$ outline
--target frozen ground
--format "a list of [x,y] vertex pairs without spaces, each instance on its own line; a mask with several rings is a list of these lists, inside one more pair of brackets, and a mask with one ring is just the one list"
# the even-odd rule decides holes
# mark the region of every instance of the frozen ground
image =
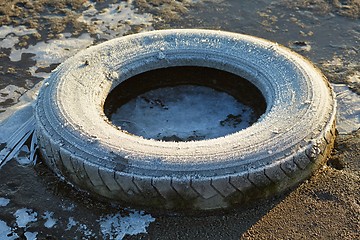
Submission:
[[[139,238],[148,230],[150,238],[163,239],[206,239],[213,238],[232,239],[245,236],[261,239],[268,238],[312,236],[316,238],[327,236],[337,239],[356,239],[360,212],[359,204],[359,157],[356,153],[356,141],[360,125],[359,94],[360,79],[359,56],[360,27],[359,12],[360,1],[335,1],[338,5],[325,1],[266,1],[258,0],[249,2],[232,0],[226,1],[154,1],[124,1],[115,4],[110,1],[66,1],[69,5],[61,5],[63,1],[47,5],[45,0],[20,2],[0,0],[1,20],[4,24],[0,28],[0,148],[0,177],[2,181],[0,188],[0,239],[44,239],[47,235],[59,239],[81,239],[102,238],[106,239]],[[13,135],[32,115],[32,104],[42,80],[60,63],[80,50],[108,39],[136,32],[169,27],[196,27],[229,30],[267,38],[292,48],[309,58],[327,75],[337,93],[339,141],[332,160],[345,170],[325,169],[321,174],[303,185],[281,203],[270,200],[261,206],[218,216],[207,217],[205,223],[203,218],[192,218],[153,216],[140,210],[133,210],[95,200],[85,194],[76,192],[70,187],[60,182],[32,156],[31,145],[24,147],[15,144],[10,150],[4,146]],[[232,99],[219,95],[214,98],[207,98],[206,103],[221,98],[228,103],[229,110],[221,108],[214,122],[226,120],[229,114],[236,116],[242,107]],[[151,103],[161,107],[164,120],[172,108],[180,105],[170,103],[159,105],[154,100],[136,106],[152,113]],[[181,104],[192,117],[199,118],[190,111],[205,110],[203,114],[209,114],[212,109],[203,109],[200,105],[190,109],[187,104]],[[133,111],[133,120],[117,123],[122,124],[136,121],[142,116]],[[234,130],[225,124],[222,135]],[[3,160],[12,153],[15,159],[10,158],[3,164]],[[186,95],[192,99],[204,95]],[[32,130],[31,124],[26,127],[27,134]],[[157,135],[157,125],[155,130],[148,137]],[[141,126],[139,135],[148,127]],[[17,151],[10,153],[17,145]],[[291,211],[297,211],[296,217]],[[337,232],[345,233],[341,237]],[[125,114],[119,113],[120,119]],[[163,108],[169,105],[168,110]]]

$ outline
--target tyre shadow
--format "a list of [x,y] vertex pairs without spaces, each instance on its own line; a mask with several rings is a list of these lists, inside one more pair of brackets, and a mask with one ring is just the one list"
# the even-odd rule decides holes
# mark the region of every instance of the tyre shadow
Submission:
[[[199,240],[204,239],[239,239],[244,233],[261,219],[272,209],[285,199],[290,192],[289,191],[279,196],[273,197],[268,199],[264,199],[256,201],[235,209],[224,211],[220,211],[208,213],[200,213],[195,216],[184,216],[176,215],[156,216],[156,213],[152,215],[157,219],[155,224],[151,224],[148,229],[148,235],[143,239],[195,239]],[[138,236],[130,236],[124,239],[139,239]]]

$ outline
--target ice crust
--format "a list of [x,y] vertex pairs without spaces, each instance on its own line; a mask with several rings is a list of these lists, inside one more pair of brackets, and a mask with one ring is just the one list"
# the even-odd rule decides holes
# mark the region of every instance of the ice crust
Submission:
[[28,231],[24,233],[24,237],[25,236],[27,240],[37,240],[37,236],[38,232],[30,232]]
[[42,217],[44,219],[46,219],[46,223],[45,221],[44,225],[46,228],[50,228],[54,227],[57,221],[58,220],[53,217],[54,213],[55,212],[51,212],[47,211],[45,212],[44,213]]
[[168,87],[150,91],[137,97],[121,107],[112,115],[111,119],[114,124],[131,133],[148,138],[162,140],[175,141],[198,140],[214,138],[227,135],[241,130],[251,125],[255,117],[251,108],[242,104],[228,94],[207,87],[197,86],[184,86]]
[[12,228],[8,226],[6,222],[1,220],[0,221],[0,238],[3,240],[13,240],[18,239],[19,236],[15,233],[14,233]]
[[127,216],[123,216],[120,214],[110,214],[105,216],[101,218],[99,222],[102,235],[103,239],[110,239],[119,240],[123,239],[127,235],[136,235],[140,233],[146,233],[146,229],[150,223],[156,220],[150,215],[141,211],[139,212],[132,212]]
[[22,228],[26,228],[29,223],[37,221],[37,214],[34,210],[26,208],[21,208],[23,209],[18,209],[14,214],[14,215],[16,218],[16,222],[18,227]]
[[8,205],[10,201],[10,200],[6,198],[0,197],[0,207],[3,207]]

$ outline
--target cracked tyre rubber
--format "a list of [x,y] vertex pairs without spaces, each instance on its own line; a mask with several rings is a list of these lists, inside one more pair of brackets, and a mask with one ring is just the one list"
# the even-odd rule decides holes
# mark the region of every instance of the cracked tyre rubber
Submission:
[[[54,172],[79,188],[132,206],[176,210],[211,210],[239,206],[246,202],[280,193],[306,179],[325,162],[333,146],[334,137],[336,104],[332,90],[324,76],[308,61],[299,55],[273,42],[245,35],[211,30],[163,30],[131,35],[115,39],[87,49],[68,59],[57,68],[46,81],[39,94],[36,106],[37,136],[41,154],[47,164]],[[175,66],[198,66],[227,71],[247,79],[260,90],[266,101],[266,111],[255,124],[236,133],[214,139],[184,142],[165,142],[145,139],[120,130],[110,123],[104,114],[103,106],[108,93],[126,79],[150,70]]]

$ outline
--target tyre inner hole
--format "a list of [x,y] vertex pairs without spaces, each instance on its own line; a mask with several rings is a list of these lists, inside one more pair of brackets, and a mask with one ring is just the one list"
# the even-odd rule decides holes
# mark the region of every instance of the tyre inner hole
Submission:
[[104,113],[113,124],[131,134],[141,136],[147,139],[153,139],[167,141],[186,141],[210,139],[231,134],[248,127],[255,123],[266,110],[266,101],[258,88],[244,78],[228,72],[211,68],[192,66],[180,66],[152,70],[134,76],[122,82],[110,92],[104,104]]

